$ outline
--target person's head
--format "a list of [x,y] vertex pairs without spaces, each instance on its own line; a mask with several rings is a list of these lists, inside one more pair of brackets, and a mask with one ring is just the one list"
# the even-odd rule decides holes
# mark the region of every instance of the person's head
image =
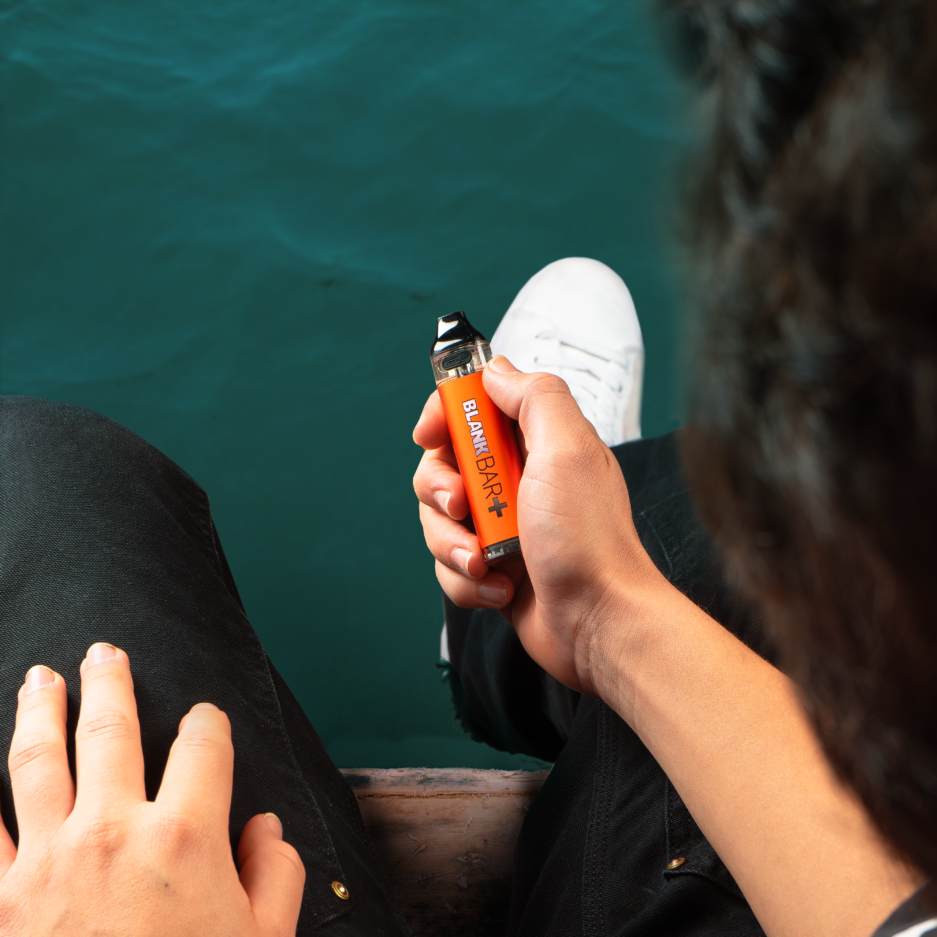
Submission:
[[702,512],[746,590],[759,600],[780,637],[788,671],[803,687],[806,704],[835,768],[857,790],[888,839],[926,871],[937,874],[937,427],[937,2],[925,0],[671,0],[696,46],[709,114],[706,163],[694,189],[691,233],[696,265],[694,284],[702,321],[693,347],[697,371],[684,450],[687,471]]

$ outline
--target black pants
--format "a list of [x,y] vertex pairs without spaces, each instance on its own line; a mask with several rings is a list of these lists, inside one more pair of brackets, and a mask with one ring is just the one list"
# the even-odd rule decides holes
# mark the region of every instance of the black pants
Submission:
[[[528,657],[514,631],[497,612],[462,610],[445,601],[451,665],[449,679],[458,713],[467,732],[497,748],[556,761],[548,780],[524,821],[516,851],[509,934],[516,935],[658,937],[747,937],[763,933],[727,869],[704,837],[661,768],[628,725],[603,702],[574,693],[544,672]],[[693,508],[679,468],[675,433],[664,437],[623,444],[614,449],[628,485],[637,530],[650,557],[673,584],[762,656],[773,659],[774,646],[756,614],[725,582],[717,552]],[[677,858],[685,861],[671,870],[667,866]]]
[[[154,448],[107,418],[80,408],[23,397],[0,399],[0,750],[8,750],[14,724],[16,693],[29,666],[43,662],[62,673],[68,684],[71,728],[77,716],[80,661],[91,642],[117,643],[131,655],[150,795],[154,796],[181,716],[197,701],[212,701],[230,716],[235,750],[234,789],[230,829],[234,843],[249,816],[272,809],[283,821],[286,839],[297,848],[308,871],[298,934],[408,934],[369,842],[355,800],[306,717],[265,654],[246,617],[211,518],[207,496],[193,480]],[[600,702],[577,698],[533,665],[501,617],[447,607],[453,663],[452,688],[465,726],[498,748],[560,758],[524,825],[516,858],[512,934],[760,934],[745,902],[653,759],[620,719]],[[645,545],[675,584],[757,647],[759,630],[721,584],[714,556],[683,491],[670,438],[618,447]],[[15,838],[16,825],[5,758],[0,808]],[[343,902],[330,888],[336,878],[347,885],[351,898]],[[662,868],[676,854],[688,861],[672,874]]]

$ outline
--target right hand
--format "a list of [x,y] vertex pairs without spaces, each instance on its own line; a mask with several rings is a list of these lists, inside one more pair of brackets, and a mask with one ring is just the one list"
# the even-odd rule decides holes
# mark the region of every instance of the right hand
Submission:
[[468,508],[437,395],[430,398],[413,436],[426,450],[414,479],[425,533],[442,587],[458,606],[502,608],[533,660],[571,688],[602,697],[636,732],[667,775],[703,832],[730,870],[768,935],[867,934],[916,887],[916,880],[883,843],[852,795],[843,789],[825,761],[790,681],[674,588],[655,567],[641,545],[633,523],[626,485],[615,457],[596,435],[559,377],[519,373],[502,358],[492,359],[484,373],[484,386],[495,403],[519,424],[521,449],[526,462],[516,501],[524,563],[490,569],[483,563],[477,539],[462,522]]
[[643,549],[633,523],[627,487],[616,459],[582,414],[563,380],[550,374],[522,374],[500,355],[486,366],[483,379],[486,392],[509,417],[518,421],[520,446],[525,465],[517,496],[517,515],[524,561],[491,569],[483,560],[477,537],[461,522],[468,516],[468,505],[437,392],[430,397],[415,429],[414,440],[426,450],[413,480],[427,545],[436,559],[436,572],[443,589],[456,605],[472,608],[497,607],[514,626],[530,657],[567,686],[590,695],[602,695],[597,673],[619,642],[624,628],[639,621],[641,604],[657,604],[672,594],[682,598],[661,575]]
[[109,645],[95,644],[81,665],[82,701],[76,736],[77,794],[66,755],[66,689],[63,677],[44,667],[32,667],[20,695],[9,761],[19,834],[18,848],[0,822],[0,929],[3,933],[48,937],[294,937],[306,875],[297,851],[283,841],[279,820],[272,814],[254,816],[245,826],[238,849],[239,873],[232,857],[228,833],[234,754],[227,717],[212,704],[198,704],[182,719],[155,802],[147,802],[140,732],[127,654]]

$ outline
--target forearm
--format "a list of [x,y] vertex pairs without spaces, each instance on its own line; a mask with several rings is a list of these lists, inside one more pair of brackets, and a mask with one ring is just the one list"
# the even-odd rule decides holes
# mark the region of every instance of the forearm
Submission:
[[675,590],[655,568],[639,539],[625,482],[615,457],[596,437],[562,383],[545,375],[523,375],[498,357],[485,370],[485,387],[500,408],[518,422],[527,457],[517,503],[526,566],[505,573],[456,562],[460,555],[480,556],[477,543],[455,516],[437,508],[436,493],[462,490],[459,478],[446,453],[447,433],[439,404],[431,397],[414,437],[428,450],[414,483],[421,502],[421,517],[442,587],[456,603],[470,608],[488,606],[481,584],[494,587],[528,655],[571,689],[602,696],[639,734],[673,782],[697,822],[725,862],[771,937],[866,937],[914,887],[914,880],[887,850],[852,797],[833,778],[788,680]]
[[865,937],[916,887],[912,875],[890,853],[851,794],[835,780],[800,705],[794,685],[663,580],[652,579],[643,589],[633,589],[611,606],[616,622],[591,663],[594,681],[603,698],[634,728],[664,769],[698,823],[739,884],[770,937],[819,934]]

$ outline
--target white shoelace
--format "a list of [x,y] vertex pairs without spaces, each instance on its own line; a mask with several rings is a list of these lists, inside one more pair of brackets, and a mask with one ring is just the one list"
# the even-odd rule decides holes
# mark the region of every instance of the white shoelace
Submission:
[[540,330],[535,336],[536,348],[534,360],[537,367],[556,374],[565,380],[582,411],[603,438],[614,438],[619,430],[615,425],[616,421],[620,423],[633,388],[635,361],[643,352],[640,348],[603,349],[588,347],[589,343],[554,328]]

